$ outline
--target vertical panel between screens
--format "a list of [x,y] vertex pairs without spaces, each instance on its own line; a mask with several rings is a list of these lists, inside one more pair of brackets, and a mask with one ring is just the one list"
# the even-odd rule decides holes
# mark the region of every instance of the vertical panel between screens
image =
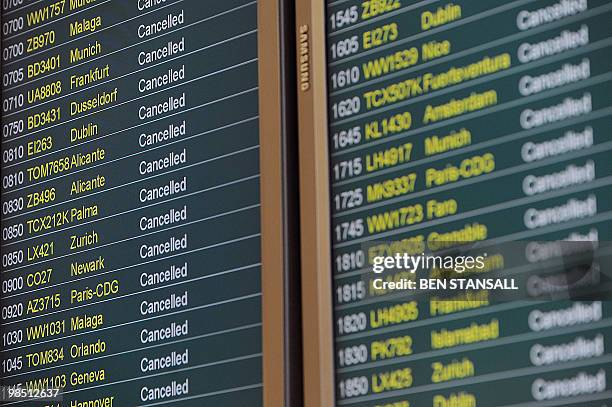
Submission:
[[260,1],[259,18],[259,62],[261,158],[262,242],[262,282],[264,406],[301,406],[302,400],[301,342],[299,275],[299,205],[298,201],[296,105],[295,92],[292,86],[296,72],[292,69],[295,51],[291,44],[293,40],[294,16],[293,1]]
[[325,2],[320,0],[296,1],[296,36],[295,45],[297,50],[296,67],[298,75],[296,86],[298,94],[298,114],[300,181],[301,254],[304,382],[304,406],[309,407],[330,407],[334,405],[333,339],[332,323],[333,313],[331,290],[331,243],[330,238],[329,175],[326,79],[325,32]]

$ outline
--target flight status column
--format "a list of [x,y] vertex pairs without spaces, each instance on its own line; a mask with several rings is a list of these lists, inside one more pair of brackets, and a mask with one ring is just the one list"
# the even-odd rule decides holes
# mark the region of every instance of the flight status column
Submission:
[[[416,406],[453,407],[494,406],[605,406],[612,398],[612,303],[595,298],[572,301],[512,301],[495,304],[487,290],[444,299],[433,297],[417,299],[396,291],[372,288],[372,258],[403,253],[415,254],[449,249],[453,243],[478,244],[530,241],[522,255],[513,258],[490,252],[485,270],[514,276],[533,297],[552,293],[558,276],[528,274],[560,254],[558,241],[589,242],[594,245],[612,239],[612,3],[606,0],[434,1],[370,0],[326,2],[328,108],[333,257],[336,405],[403,407]],[[610,291],[609,280],[582,280],[580,284]],[[386,278],[393,283],[414,278],[409,272],[399,272]]]
[[46,402],[12,399],[2,405],[92,406],[211,405],[223,406],[262,405],[261,348],[257,8],[256,0],[229,0],[203,3],[195,0],[3,0],[2,5],[2,164],[1,385],[31,390],[62,389],[61,399]]

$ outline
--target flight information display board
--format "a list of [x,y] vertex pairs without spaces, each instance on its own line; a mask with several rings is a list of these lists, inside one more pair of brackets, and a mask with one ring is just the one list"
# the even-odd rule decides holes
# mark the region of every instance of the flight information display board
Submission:
[[184,0],[6,0],[2,2],[2,252],[1,385],[29,389],[63,389],[62,399],[44,402],[13,399],[2,405],[94,406],[205,405],[262,405],[261,309],[257,1],[245,0],[206,1]]
[[[564,240],[598,242],[612,240],[612,4],[608,0],[474,1],[335,0],[326,2],[326,64],[329,128],[329,154],[336,394],[336,405],[404,407],[413,406],[456,407],[489,406],[606,406],[612,399],[612,303],[595,298],[578,301],[510,301],[494,303],[484,290],[480,295],[412,300],[407,294],[373,289],[372,257],[443,249],[451,242],[467,243]],[[536,243],[525,258],[533,266],[551,257],[551,246]],[[487,266],[490,271],[502,270],[516,259],[490,255]],[[535,296],[546,287],[546,277],[532,287]],[[390,275],[390,281],[412,278],[407,272]],[[513,273],[522,285],[528,280],[518,270]]]

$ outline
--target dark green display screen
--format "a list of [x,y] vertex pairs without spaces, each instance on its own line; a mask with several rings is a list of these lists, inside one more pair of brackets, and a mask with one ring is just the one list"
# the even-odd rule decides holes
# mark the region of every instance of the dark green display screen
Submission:
[[[371,263],[374,256],[442,249],[450,242],[476,244],[527,241],[586,241],[595,244],[612,240],[612,3],[606,0],[508,1],[467,1],[342,0],[326,2],[327,64],[332,231],[336,402],[338,406],[435,407],[514,406],[607,406],[612,398],[612,303],[595,299],[569,301],[492,301],[486,291],[475,297],[461,295],[442,301],[433,297],[417,300],[395,293],[372,289]],[[512,273],[535,294],[544,286],[506,267],[516,259],[490,255],[488,269]],[[537,269],[538,262],[550,258],[543,242],[525,254],[526,261]],[[590,283],[601,288],[601,280]],[[399,273],[390,279],[407,277]]]
[[259,159],[258,105],[257,2],[246,0],[203,1],[187,0],[3,0],[2,5],[2,185],[1,396],[6,400],[10,389],[63,389],[63,400],[39,401],[10,400],[1,405],[92,406],[262,406]]

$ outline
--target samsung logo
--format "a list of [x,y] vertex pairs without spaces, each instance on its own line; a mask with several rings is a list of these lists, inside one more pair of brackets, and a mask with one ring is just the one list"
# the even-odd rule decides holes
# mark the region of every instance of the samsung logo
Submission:
[[301,91],[305,91],[309,90],[310,86],[310,72],[309,39],[308,25],[301,25],[299,29],[299,82]]

